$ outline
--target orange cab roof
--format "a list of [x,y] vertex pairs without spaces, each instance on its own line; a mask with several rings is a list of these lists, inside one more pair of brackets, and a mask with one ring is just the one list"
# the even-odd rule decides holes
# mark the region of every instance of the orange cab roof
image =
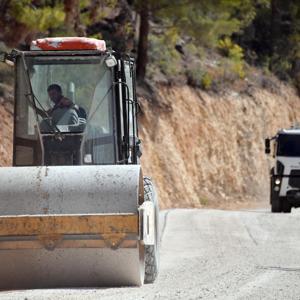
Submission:
[[31,44],[31,50],[58,50],[56,51],[63,50],[95,50],[106,51],[106,44],[104,40],[100,40],[92,38],[78,37],[57,37],[55,38],[46,38],[34,40]]

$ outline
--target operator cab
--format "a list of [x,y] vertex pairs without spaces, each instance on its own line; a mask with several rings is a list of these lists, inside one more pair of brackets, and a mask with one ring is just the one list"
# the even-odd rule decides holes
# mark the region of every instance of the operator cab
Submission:
[[[123,58],[120,54],[106,50],[104,41],[86,38],[49,38],[33,41],[30,51],[22,51],[14,50],[9,58],[16,64],[14,152],[14,166],[21,166],[101,164],[138,163],[138,143],[136,118],[137,104],[134,86],[135,76],[135,67],[133,59],[127,57]],[[48,90],[52,85],[60,88],[61,96],[55,101]]]

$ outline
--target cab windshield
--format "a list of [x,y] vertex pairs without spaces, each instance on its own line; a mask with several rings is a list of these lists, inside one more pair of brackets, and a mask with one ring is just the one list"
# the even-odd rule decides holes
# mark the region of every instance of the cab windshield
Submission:
[[[19,165],[40,165],[39,156],[49,157],[56,151],[65,151],[69,158],[72,149],[77,149],[76,162],[95,164],[110,164],[115,162],[113,111],[113,81],[111,69],[105,65],[104,56],[74,56],[28,57],[23,61],[19,61],[17,70],[18,82],[17,92],[16,143],[16,161],[20,160]],[[56,145],[49,137],[58,133],[64,136],[65,144]],[[66,163],[66,159],[60,157],[61,162],[48,161],[48,164],[74,164],[70,161]],[[40,155],[43,150],[52,152]],[[41,146],[37,146],[40,140]],[[27,67],[28,72],[24,71]]]
[[[111,72],[103,62],[103,58],[99,57],[90,58],[78,57],[70,58],[54,57],[50,59],[41,57],[39,58],[28,58],[27,63],[32,87],[35,98],[36,112],[40,126],[46,125],[43,121],[47,118],[60,127],[61,131],[82,131],[85,126],[80,126],[76,129],[76,125],[83,123],[89,119],[92,124],[97,122],[104,132],[110,131],[111,125],[109,114],[108,96],[111,83]],[[51,97],[51,91],[60,93],[62,101],[58,99],[57,104]],[[101,118],[94,115],[100,100],[102,100],[100,112],[102,112]],[[52,128],[45,126],[42,131],[47,132],[51,132]],[[74,120],[68,116],[71,115],[75,116]],[[54,91],[59,87],[61,91]],[[106,113],[103,112],[105,107]],[[53,91],[50,87],[54,87]]]
[[277,156],[300,157],[300,135],[298,134],[280,134],[277,140]]

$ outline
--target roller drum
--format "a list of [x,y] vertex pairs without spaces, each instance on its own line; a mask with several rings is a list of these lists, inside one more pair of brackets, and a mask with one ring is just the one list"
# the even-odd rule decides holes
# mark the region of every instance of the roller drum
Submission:
[[[0,231],[0,288],[4,289],[94,286],[115,286],[142,285],[144,280],[144,246],[140,243],[138,230],[133,233],[129,234],[125,223],[123,230],[114,226],[109,226],[106,221],[99,228],[104,230],[103,234],[95,232],[90,216],[102,218],[102,214],[107,218],[118,216],[133,218],[138,216],[139,197],[141,197],[141,171],[139,166],[131,166],[70,166],[36,167],[20,167],[0,168],[0,224],[7,224]],[[83,225],[83,232],[79,232],[75,225],[66,227],[69,231],[64,235],[59,230],[65,226],[63,221],[59,228],[56,218],[68,216],[80,217]],[[12,233],[9,223],[10,218],[27,218],[32,219],[33,216],[41,223],[28,224],[25,220],[23,229],[15,228],[23,234]],[[33,224],[43,224],[42,220],[48,217],[56,221],[49,228],[45,226],[40,230]],[[52,248],[47,246],[50,241],[54,243]],[[42,231],[51,229],[49,235]],[[117,242],[114,248],[114,237]],[[5,235],[6,229],[10,236]]]

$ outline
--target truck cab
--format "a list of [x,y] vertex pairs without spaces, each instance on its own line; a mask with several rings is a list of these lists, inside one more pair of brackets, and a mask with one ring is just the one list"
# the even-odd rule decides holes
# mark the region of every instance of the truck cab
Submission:
[[300,127],[291,127],[293,128],[279,130],[276,135],[271,138],[267,138],[265,141],[265,152],[272,155],[274,159],[274,165],[271,169],[270,174],[270,179],[271,185],[270,196],[271,212],[281,212],[290,213],[292,207],[300,207]]

